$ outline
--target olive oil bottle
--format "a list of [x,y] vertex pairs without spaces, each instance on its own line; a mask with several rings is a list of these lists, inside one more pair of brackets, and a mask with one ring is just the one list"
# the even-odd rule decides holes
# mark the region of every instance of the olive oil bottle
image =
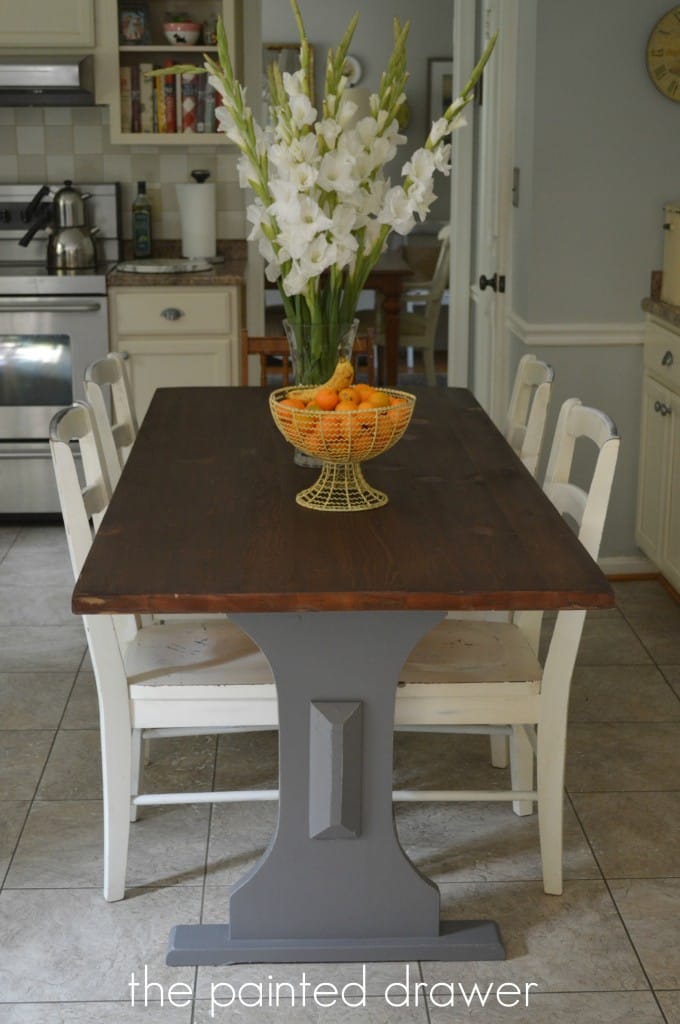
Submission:
[[151,203],[146,193],[146,181],[139,181],[137,194],[132,205],[132,218],[133,252],[135,258],[145,258],[151,256],[152,248]]

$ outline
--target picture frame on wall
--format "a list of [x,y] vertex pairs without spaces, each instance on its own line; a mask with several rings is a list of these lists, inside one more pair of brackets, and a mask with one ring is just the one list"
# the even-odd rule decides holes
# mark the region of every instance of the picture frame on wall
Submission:
[[[269,83],[269,64],[277,63],[282,73],[286,72],[293,73],[300,69],[300,43],[279,43],[265,42],[262,47],[263,55],[263,86],[262,97],[266,112],[270,102]],[[310,66],[312,81],[312,102],[314,102],[314,47],[310,44],[309,50],[310,56]]]
[[454,98],[453,93],[453,62],[451,58],[428,58],[428,108],[430,122],[435,121],[441,117],[450,105]]
[[119,42],[120,46],[143,45],[151,45],[150,19],[148,3],[139,3],[122,4],[119,10]]

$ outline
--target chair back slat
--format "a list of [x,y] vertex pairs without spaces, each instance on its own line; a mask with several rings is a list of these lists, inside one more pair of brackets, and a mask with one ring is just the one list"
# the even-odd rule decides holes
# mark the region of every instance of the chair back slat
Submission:
[[554,375],[553,369],[546,363],[537,359],[533,354],[526,354],[520,359],[514,381],[504,429],[504,435],[513,449],[522,460],[531,473],[535,476],[541,451]]
[[[122,352],[111,352],[105,357],[89,365],[85,370],[84,387],[87,400],[92,405],[100,438],[103,457],[114,489],[121,471],[138,433],[138,426],[127,368],[127,354]],[[110,388],[111,418],[108,414],[105,392],[106,387]]]
[[[245,328],[241,330],[240,362],[240,385],[247,385],[249,377],[248,368],[249,355],[258,355],[260,362],[260,386],[267,386],[269,371],[280,373],[282,378],[282,386],[288,386],[292,381],[292,368],[290,362],[290,347],[286,336],[251,336]],[[358,357],[365,355],[367,359],[367,377],[369,385],[374,383],[374,359],[373,355],[374,333],[370,327],[356,337],[353,348],[352,357],[356,373]],[[281,363],[276,366],[270,366],[267,362],[268,357],[280,357]]]

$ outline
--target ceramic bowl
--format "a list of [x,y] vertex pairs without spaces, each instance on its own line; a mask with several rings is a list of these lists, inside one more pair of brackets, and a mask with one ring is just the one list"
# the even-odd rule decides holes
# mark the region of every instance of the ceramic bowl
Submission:
[[164,33],[167,41],[174,45],[181,44],[193,45],[198,42],[201,32],[201,28],[200,24],[193,22],[167,22],[163,24]]

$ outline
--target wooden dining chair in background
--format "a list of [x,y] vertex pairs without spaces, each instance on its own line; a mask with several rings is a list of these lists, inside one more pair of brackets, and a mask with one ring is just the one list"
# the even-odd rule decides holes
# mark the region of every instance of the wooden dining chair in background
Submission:
[[[144,805],[277,799],[277,790],[213,791],[140,794],[143,770],[142,739],[182,735],[278,729],[277,695],[268,661],[251,639],[224,617],[201,622],[199,617],[141,626],[136,615],[103,615],[82,616],[94,672],[99,706],[104,812],[104,899],[111,901],[124,899],[130,822],[136,820],[137,808]],[[77,579],[90,548],[93,524],[97,526],[111,497],[91,406],[86,403],[76,403],[54,415],[50,425],[50,446],[73,571]],[[85,482],[81,483],[71,442],[77,443]]]
[[[241,332],[240,361],[240,385],[247,385],[249,381],[249,356],[259,356],[260,368],[260,385],[265,386],[270,383],[271,376],[277,376],[281,382],[281,386],[288,386],[292,381],[292,370],[290,362],[290,348],[286,336],[251,336],[245,328]],[[355,339],[352,354],[352,359],[356,376],[365,370],[368,384],[373,385],[375,381],[374,352],[374,333],[372,329],[368,329]]]
[[[538,611],[514,612],[508,622],[445,619],[415,646],[402,670],[396,701],[395,724],[396,730],[442,732],[479,732],[510,737],[510,790],[396,791],[394,800],[512,801],[517,814],[529,814],[537,802],[544,891],[553,895],[562,893],[562,825],[564,776],[569,690],[586,614],[584,610],[558,611],[543,665],[538,656],[542,614]],[[543,490],[563,516],[578,524],[578,538],[593,559],[597,559],[619,450],[619,438],[615,426],[603,412],[583,406],[578,399],[569,399],[561,407]],[[588,490],[571,481],[575,444],[580,439],[594,443],[596,453]]]
[[548,409],[554,378],[554,371],[550,365],[540,360],[534,354],[525,354],[519,362],[515,376],[503,433],[508,442],[535,478],[542,448]]
[[92,408],[99,435],[99,441],[112,489],[116,486],[122,469],[138,433],[138,425],[127,368],[128,356],[122,352],[110,352],[105,357],[92,363],[86,368],[83,383],[85,395]]

